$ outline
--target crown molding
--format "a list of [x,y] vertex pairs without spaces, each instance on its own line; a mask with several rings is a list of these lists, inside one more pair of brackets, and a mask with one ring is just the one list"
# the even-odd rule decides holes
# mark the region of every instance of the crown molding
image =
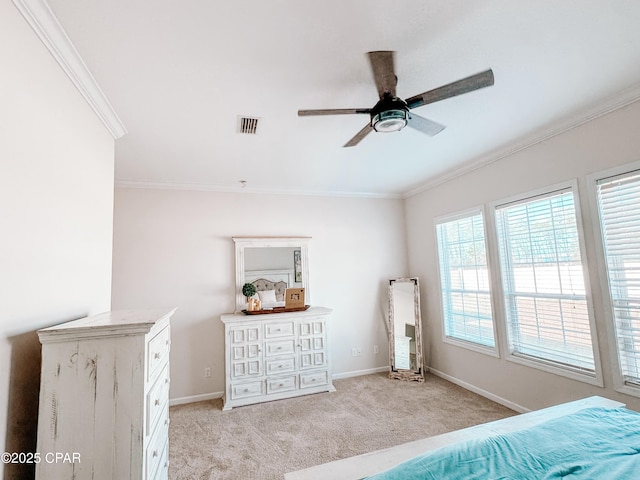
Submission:
[[13,0],[13,3],[73,83],[114,138],[118,139],[127,133],[127,131],[69,38],[45,0]]
[[527,135],[503,149],[494,151],[460,167],[435,178],[419,186],[404,193],[402,197],[406,199],[433,188],[478,169],[527,149],[537,144],[542,143],[554,137],[574,129],[587,123],[640,101],[640,83],[629,88],[589,109],[584,110],[577,118],[556,122],[552,126],[540,131]]
[[403,195],[399,193],[350,192],[332,191],[320,191],[298,190],[286,188],[272,187],[255,187],[247,186],[245,187],[224,185],[162,182],[121,180],[115,180],[115,188],[142,189],[175,190],[198,191],[205,191],[226,193],[247,194],[291,195],[300,196],[314,196],[337,197],[392,199],[402,199]]

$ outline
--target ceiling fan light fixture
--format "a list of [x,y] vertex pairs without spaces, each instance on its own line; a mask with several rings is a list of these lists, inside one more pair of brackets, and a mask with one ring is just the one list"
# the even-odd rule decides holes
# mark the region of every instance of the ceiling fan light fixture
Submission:
[[395,132],[400,130],[406,126],[408,121],[408,114],[407,110],[395,109],[383,111],[376,114],[372,117],[371,124],[373,128],[376,132]]

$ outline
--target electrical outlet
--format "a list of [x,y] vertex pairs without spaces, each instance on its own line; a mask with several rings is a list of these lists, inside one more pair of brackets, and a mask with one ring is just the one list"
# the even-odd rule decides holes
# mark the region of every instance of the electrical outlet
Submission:
[[204,370],[204,376],[207,378],[211,377],[212,372],[210,367],[206,367]]
[[373,353],[375,354],[379,354],[379,349],[378,345],[373,345]]
[[352,357],[357,357],[358,355],[358,349],[357,347],[353,347],[351,353],[352,353]]

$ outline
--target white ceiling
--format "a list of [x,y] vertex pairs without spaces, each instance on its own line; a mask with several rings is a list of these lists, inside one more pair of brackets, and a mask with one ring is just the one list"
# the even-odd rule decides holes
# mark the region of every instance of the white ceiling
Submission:
[[[640,96],[640,0],[406,0],[395,2],[376,0],[235,0],[218,3],[210,0],[48,0],[50,6],[129,132],[116,141],[116,180],[123,184],[182,186],[205,189],[241,191],[240,179],[248,181],[245,191],[395,196],[414,192],[463,170],[494,159]],[[492,67],[496,85],[419,108],[414,112],[448,126],[433,138],[408,128],[396,133],[372,133],[354,148],[341,147],[368,122],[367,115],[298,118],[297,109],[371,107],[379,100],[365,53],[374,50],[396,50],[397,95],[403,99]],[[240,115],[261,117],[257,136],[237,133],[237,119]]]

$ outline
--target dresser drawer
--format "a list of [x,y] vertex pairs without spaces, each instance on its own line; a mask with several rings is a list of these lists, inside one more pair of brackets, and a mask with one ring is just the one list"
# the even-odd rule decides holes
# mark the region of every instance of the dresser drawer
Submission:
[[322,385],[328,384],[328,371],[322,371],[320,372],[306,373],[300,375],[300,388],[307,388]]
[[292,321],[286,321],[288,322],[273,323],[269,323],[265,325],[265,338],[270,338],[286,336],[291,336],[295,334],[295,323]]
[[167,439],[157,469],[156,474],[153,480],[168,480],[169,458],[169,443]]
[[147,403],[146,434],[149,435],[152,431],[162,414],[168,400],[169,392],[169,366],[167,363],[164,368],[147,394],[146,403]]
[[320,318],[315,319],[306,319],[299,323],[299,332],[300,336],[319,335],[324,335],[326,327],[325,326],[325,321]]
[[231,376],[234,380],[239,379],[245,379],[262,375],[262,362],[260,358],[256,359],[239,362],[234,362],[231,367]]
[[169,357],[170,343],[170,331],[168,326],[158,333],[149,341],[147,349],[147,366],[148,372],[147,381],[151,381],[157,375],[161,368],[167,361]]
[[298,389],[297,388],[296,376],[294,375],[292,376],[275,378],[271,378],[267,379],[267,394],[271,394],[276,393],[294,390]]
[[270,359],[266,361],[266,371],[267,375],[286,373],[295,371],[295,363],[296,365],[295,357],[289,357],[287,358],[276,358]]
[[261,325],[248,325],[242,326],[234,327],[230,329],[230,336],[232,345],[249,343],[256,342],[260,341],[262,339],[261,330]]
[[166,460],[163,459],[163,454],[167,446],[168,442],[169,414],[168,403],[165,403],[162,416],[156,427],[146,448],[146,477],[150,479],[154,479],[159,468]]
[[264,394],[264,381],[257,381],[253,382],[239,384],[235,384],[231,386],[231,398],[234,399],[249,398],[247,397],[259,396]]
[[302,370],[315,369],[327,366],[326,357],[323,351],[311,351],[309,352],[300,352],[300,369]]
[[290,339],[276,341],[269,341],[265,342],[265,347],[266,349],[265,356],[269,357],[270,356],[280,355],[295,354],[295,339]]

